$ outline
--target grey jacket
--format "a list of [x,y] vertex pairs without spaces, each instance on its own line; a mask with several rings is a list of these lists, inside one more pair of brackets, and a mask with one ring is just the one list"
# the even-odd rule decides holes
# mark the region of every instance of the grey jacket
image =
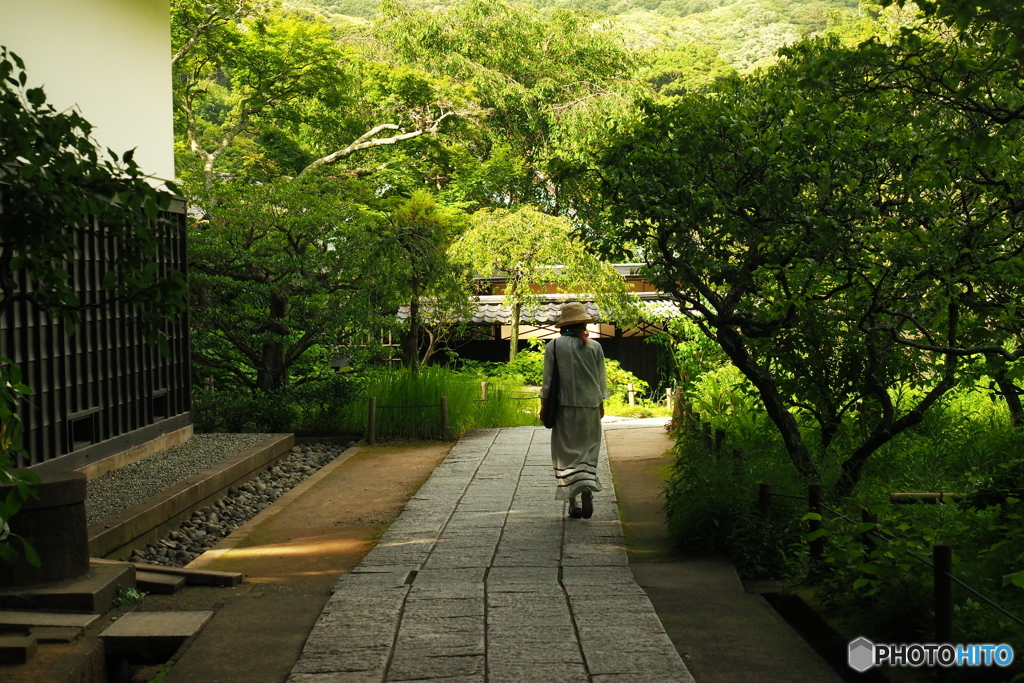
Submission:
[[608,396],[603,348],[593,339],[583,346],[577,336],[561,336],[548,343],[545,353],[543,384],[540,396],[546,399],[550,388],[556,354],[560,379],[559,403],[566,406],[589,407],[599,407]]

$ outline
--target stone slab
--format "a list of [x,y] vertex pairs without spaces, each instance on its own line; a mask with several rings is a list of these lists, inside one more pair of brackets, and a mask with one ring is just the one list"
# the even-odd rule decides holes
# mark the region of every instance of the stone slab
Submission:
[[17,610],[37,610],[55,612],[77,612],[99,614],[109,611],[118,588],[135,588],[135,571],[133,566],[90,563],[90,570],[86,576],[57,583],[14,589],[0,590],[0,609]]
[[103,638],[164,636],[189,637],[199,631],[213,616],[213,611],[169,611],[165,612],[130,612],[121,617],[101,633]]
[[[186,585],[195,586],[233,587],[241,583],[244,573],[219,571],[197,568],[190,568],[156,565],[141,563],[129,563],[134,565],[137,572],[143,571],[151,573],[164,574],[185,577]],[[90,558],[90,562],[101,563],[128,564],[122,561],[108,560],[100,558]]]
[[0,627],[70,627],[87,628],[100,618],[100,614],[92,614],[33,611],[16,611],[0,610]]
[[37,642],[41,644],[66,643],[70,643],[80,638],[84,634],[85,629],[81,627],[71,626],[38,626],[31,629],[30,635],[36,638]]
[[359,568],[339,581],[290,676],[289,683],[315,683],[349,681],[524,681],[590,682],[596,671],[587,669],[586,653],[593,652],[600,674],[628,677],[639,671],[649,674],[646,681],[693,681],[644,594],[630,576],[606,456],[598,469],[608,494],[600,494],[592,520],[566,520],[565,503],[555,500],[547,432],[529,427],[487,432],[489,439],[463,439],[436,470]]
[[170,611],[166,612],[131,612],[122,616],[100,634],[108,658],[122,658],[134,664],[157,664],[168,660],[187,639],[198,633],[213,616],[213,611],[198,611],[192,612]]
[[0,636],[0,664],[11,665],[24,664],[31,660],[37,650],[37,641],[35,637],[31,636]]
[[167,574],[163,574],[145,571],[139,571],[136,575],[136,587],[143,592],[159,594],[173,594],[185,586],[186,582],[186,577]]

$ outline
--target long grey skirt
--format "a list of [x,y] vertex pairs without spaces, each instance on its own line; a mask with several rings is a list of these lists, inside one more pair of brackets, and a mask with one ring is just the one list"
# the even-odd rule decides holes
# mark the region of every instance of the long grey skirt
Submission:
[[602,435],[600,409],[596,407],[559,406],[554,427],[551,434],[551,454],[557,482],[555,499],[564,500],[578,496],[585,487],[593,491],[601,491],[601,486],[597,473],[598,459]]

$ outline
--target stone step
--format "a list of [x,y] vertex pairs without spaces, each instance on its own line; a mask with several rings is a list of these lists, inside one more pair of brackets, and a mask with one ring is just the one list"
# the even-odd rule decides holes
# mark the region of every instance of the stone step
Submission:
[[60,644],[71,643],[81,638],[84,633],[84,628],[73,626],[38,626],[32,628],[30,635],[36,639],[39,644]]
[[35,637],[31,636],[0,636],[0,664],[7,665],[12,665],[25,664],[35,655],[37,648],[37,641]]
[[102,614],[110,610],[118,588],[133,588],[135,581],[135,568],[129,564],[117,566],[103,563],[90,562],[89,571],[86,576],[50,584],[43,584],[27,587],[0,588],[0,608],[19,611],[34,610],[57,612],[80,612]]
[[157,664],[167,661],[187,639],[198,633],[213,616],[213,611],[190,611],[140,612],[136,611],[124,615],[99,635],[108,658],[121,658],[133,664]]
[[138,572],[142,572],[180,576],[186,578],[186,585],[193,586],[232,587],[237,585],[244,579],[244,574],[237,572],[229,572],[201,569],[155,565],[150,564],[92,558],[90,562],[118,565],[132,564]]
[[136,571],[141,571],[185,577],[186,585],[193,586],[231,587],[239,584],[245,576],[240,572],[229,572],[201,569],[192,569],[149,565],[142,563],[135,563]]
[[185,586],[186,581],[185,577],[139,570],[136,574],[136,587],[141,591],[149,593],[162,594],[173,594]]
[[100,614],[89,614],[75,613],[15,611],[0,610],[0,628],[39,627],[76,627],[84,629],[100,618]]

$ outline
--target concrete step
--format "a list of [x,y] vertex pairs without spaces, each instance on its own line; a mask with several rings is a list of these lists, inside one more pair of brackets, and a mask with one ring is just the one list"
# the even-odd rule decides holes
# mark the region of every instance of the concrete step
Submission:
[[99,635],[108,658],[123,659],[133,664],[157,664],[167,661],[187,639],[198,633],[213,616],[213,611],[193,611],[143,612],[136,611],[124,615]]
[[90,562],[90,570],[86,576],[51,584],[0,589],[0,609],[19,610],[41,610],[59,612],[77,612],[103,614],[110,610],[118,587],[133,588],[135,584],[135,570],[133,566]]
[[141,591],[149,593],[162,594],[173,594],[185,586],[186,581],[185,577],[146,571],[139,571],[136,575],[136,587]]
[[100,618],[99,614],[64,613],[58,612],[14,611],[0,610],[0,628],[39,627],[76,627],[84,629],[88,627]]
[[238,585],[244,577],[243,573],[235,572],[229,572],[201,569],[193,569],[173,567],[167,567],[137,563],[135,565],[137,571],[178,576],[183,577],[188,586],[232,587]]
[[39,644],[62,644],[71,643],[77,640],[83,636],[85,630],[81,627],[67,626],[38,626],[31,629],[30,635],[36,639]]
[[9,665],[25,664],[35,655],[37,648],[37,641],[35,637],[31,636],[0,636],[0,664]]
[[186,578],[186,585],[193,586],[231,587],[240,584],[245,575],[238,572],[229,572],[204,569],[156,565],[98,558],[91,558],[90,562],[120,565],[132,564],[138,572],[142,572],[180,576]]

